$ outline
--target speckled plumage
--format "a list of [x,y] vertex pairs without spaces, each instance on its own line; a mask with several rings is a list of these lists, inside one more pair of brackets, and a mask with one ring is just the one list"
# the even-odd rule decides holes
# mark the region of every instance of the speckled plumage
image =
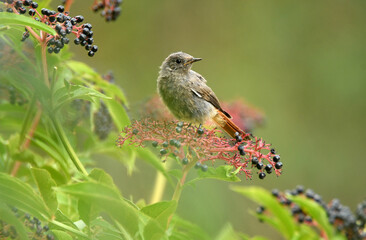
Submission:
[[[202,89],[211,94],[217,99],[212,90],[206,85],[206,81],[202,76],[191,69],[192,63],[188,63],[194,59],[194,58],[188,54],[181,52],[171,54],[167,57],[161,66],[159,76],[157,82],[158,92],[162,99],[174,116],[181,120],[197,123],[203,123],[208,119],[213,117],[216,113],[216,108],[211,103],[204,99],[200,93]],[[180,59],[182,63],[177,63]]]
[[[192,63],[201,60],[183,52],[178,52],[169,55],[164,61],[160,68],[159,76],[157,80],[158,92],[162,99],[169,109],[178,119],[195,123],[203,124],[209,119],[211,119],[233,138],[237,137],[237,134],[245,134],[235,123],[230,120],[231,116],[221,108],[219,101],[211,88],[206,85],[206,81],[202,76],[191,69]],[[244,139],[250,139],[247,135]]]

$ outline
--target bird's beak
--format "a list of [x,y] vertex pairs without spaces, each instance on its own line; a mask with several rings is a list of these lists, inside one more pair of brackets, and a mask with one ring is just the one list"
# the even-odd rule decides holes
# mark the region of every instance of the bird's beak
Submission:
[[192,63],[202,60],[202,58],[193,58],[189,60],[183,65],[185,66]]

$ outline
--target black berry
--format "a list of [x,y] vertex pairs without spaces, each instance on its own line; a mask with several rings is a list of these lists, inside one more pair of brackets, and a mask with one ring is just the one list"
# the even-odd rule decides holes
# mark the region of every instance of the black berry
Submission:
[[64,6],[60,5],[57,7],[58,12],[60,12],[60,13],[64,12],[65,9]]
[[38,3],[36,2],[32,2],[31,7],[35,9],[38,8]]
[[276,170],[277,169],[281,169],[283,165],[282,162],[277,162],[275,165]]
[[267,175],[263,172],[261,172],[260,174],[259,172],[259,177],[260,179],[264,179],[266,176]]
[[278,162],[280,160],[280,156],[279,155],[275,155],[273,158],[274,163],[275,162]]

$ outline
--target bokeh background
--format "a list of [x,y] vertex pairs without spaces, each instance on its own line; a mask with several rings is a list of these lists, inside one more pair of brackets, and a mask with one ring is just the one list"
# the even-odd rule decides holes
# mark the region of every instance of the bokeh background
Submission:
[[[252,181],[243,180],[239,185],[259,185],[267,189],[277,188],[281,190],[291,189],[300,184],[317,191],[327,202],[336,197],[353,209],[366,197],[366,27],[366,2],[362,0],[346,1],[339,0],[275,1],[225,0],[183,0],[124,0],[122,16],[116,22],[106,23],[88,8],[92,1],[76,1],[72,9],[73,14],[81,14],[93,24],[94,38],[100,49],[94,58],[87,57],[84,50],[73,46],[76,59],[85,61],[101,73],[113,70],[118,84],[125,90],[132,107],[136,107],[148,97],[156,93],[156,80],[160,64],[169,53],[182,50],[205,60],[195,65],[194,69],[202,74],[221,100],[230,100],[242,97],[266,113],[266,125],[254,132],[273,144],[281,155],[284,165],[284,173],[281,177],[269,176],[264,180],[259,180],[255,175]],[[253,235],[263,235],[273,239],[281,239],[280,235],[266,225],[260,223],[247,211],[257,206],[243,197],[230,191],[228,183],[212,180],[205,180],[183,192],[178,211],[180,216],[197,224],[214,236],[225,223],[231,222],[236,230]],[[101,159],[100,164],[110,172],[126,197],[133,196],[135,201],[141,198],[149,199],[156,173],[141,161],[137,162],[138,170],[129,176],[123,166],[110,159]],[[168,188],[163,197],[168,200],[171,196],[172,189]]]

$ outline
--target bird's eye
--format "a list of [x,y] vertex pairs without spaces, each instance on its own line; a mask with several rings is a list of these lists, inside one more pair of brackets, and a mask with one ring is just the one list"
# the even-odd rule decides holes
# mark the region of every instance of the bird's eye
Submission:
[[176,59],[176,63],[180,64],[182,61],[181,59]]

